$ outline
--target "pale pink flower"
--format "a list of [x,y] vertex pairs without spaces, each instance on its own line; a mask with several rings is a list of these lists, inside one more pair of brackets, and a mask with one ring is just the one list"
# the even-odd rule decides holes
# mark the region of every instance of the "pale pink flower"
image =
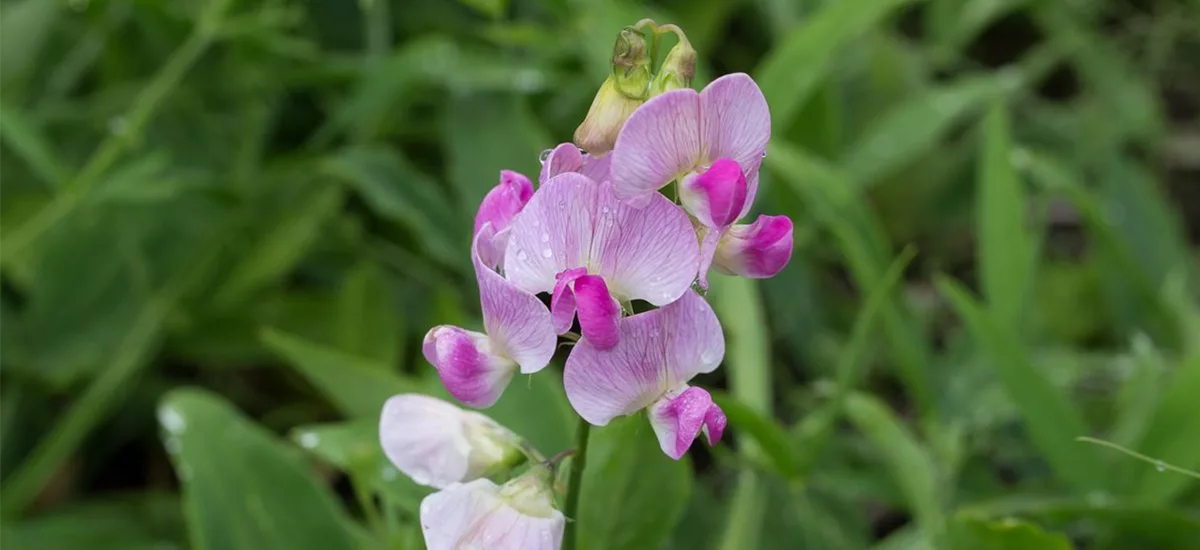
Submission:
[[482,200],[474,221],[473,237],[478,235],[485,225],[490,224],[495,233],[480,247],[484,264],[490,267],[497,267],[502,259],[497,252],[502,253],[507,241],[508,226],[533,195],[534,189],[531,181],[522,174],[502,169],[499,182]]
[[454,483],[468,481],[491,474],[519,462],[523,457],[518,436],[484,415],[471,411],[467,411],[440,399],[420,394],[405,394],[392,397],[385,403],[381,415],[379,431],[381,444],[386,456],[399,470],[419,484],[440,488]]
[[611,179],[610,167],[612,155],[595,156],[584,153],[572,143],[563,143],[543,153],[542,166],[539,178],[539,183],[544,184],[555,176],[569,172],[578,172],[597,182],[603,183]]
[[725,415],[704,389],[687,385],[695,375],[714,371],[724,357],[724,341],[720,324],[708,303],[690,289],[678,300],[661,308],[621,319],[619,343],[607,350],[596,348],[586,336],[578,342],[567,361],[564,373],[564,385],[569,402],[580,416],[593,425],[604,426],[615,417],[633,414],[643,409],[649,409],[649,418],[664,453],[675,459],[681,458],[702,431],[713,445],[720,439],[726,424]]
[[686,292],[696,276],[699,252],[694,230],[687,216],[679,207],[660,195],[651,198],[642,209],[634,208],[616,199],[609,183],[598,183],[578,173],[564,172],[553,177],[542,186],[511,225],[508,246],[504,256],[505,275],[514,285],[530,293],[550,292],[555,332],[567,332],[577,312],[582,334],[600,348],[612,346],[618,340],[617,321],[621,314],[621,302],[638,299],[660,306],[673,302]]
[[430,550],[557,550],[561,547],[565,522],[563,514],[553,506],[552,492],[542,471],[536,469],[500,486],[487,479],[480,479],[462,484],[454,484],[426,497],[420,504],[420,520],[426,546]]
[[550,313],[536,296],[512,284],[482,261],[480,249],[496,238],[490,223],[485,223],[475,238],[472,255],[479,289],[485,334],[447,325],[436,326],[425,335],[423,346],[424,357],[437,368],[440,378],[451,395],[470,406],[485,408],[494,404],[517,371],[528,374],[538,372],[549,363],[556,347],[556,333],[551,322]]

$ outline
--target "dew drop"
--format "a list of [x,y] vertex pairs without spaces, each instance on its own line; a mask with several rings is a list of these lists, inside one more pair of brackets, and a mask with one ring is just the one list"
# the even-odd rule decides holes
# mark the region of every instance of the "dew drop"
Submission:
[[558,203],[559,208],[561,209],[565,209],[566,207],[566,201],[564,200],[560,200]]
[[311,432],[307,432],[300,435],[299,441],[302,446],[309,449],[313,449],[319,444],[320,440],[319,436],[315,433]]
[[124,117],[116,116],[109,119],[108,124],[108,128],[110,133],[115,136],[121,136],[125,135],[128,129],[128,124]]
[[761,158],[766,158],[767,156],[767,152],[765,149],[761,154]]
[[180,434],[186,429],[186,421],[179,412],[172,407],[167,406],[159,409],[158,414],[158,419],[163,428],[172,434]]
[[1166,468],[1165,464],[1161,461],[1156,461],[1155,466],[1156,471],[1161,472],[1165,472]]
[[539,155],[539,163],[544,164],[548,160],[554,149],[544,149]]
[[545,258],[550,258],[552,257],[552,253],[551,249],[547,248],[542,250],[541,255]]
[[551,236],[547,233],[543,233],[541,236],[541,242],[545,243],[549,242]]
[[605,206],[601,210],[603,214],[608,214],[610,211],[609,207]]
[[527,254],[523,251],[519,251],[517,255],[518,260],[519,260],[523,261],[527,259]]

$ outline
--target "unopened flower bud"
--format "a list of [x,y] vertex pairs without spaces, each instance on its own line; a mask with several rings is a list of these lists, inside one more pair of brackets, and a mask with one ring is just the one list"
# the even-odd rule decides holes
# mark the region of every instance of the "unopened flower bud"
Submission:
[[625,121],[648,97],[648,90],[651,82],[650,59],[647,54],[645,41],[640,32],[627,27],[619,34],[615,44],[612,62],[613,71],[599,89],[582,124],[575,130],[574,141],[579,147],[591,155],[601,155],[611,150],[619,132]]
[[659,72],[655,77],[651,87],[650,95],[655,96],[668,91],[679,89],[689,88],[694,75],[697,55],[690,42],[679,32],[680,40],[668,53]]

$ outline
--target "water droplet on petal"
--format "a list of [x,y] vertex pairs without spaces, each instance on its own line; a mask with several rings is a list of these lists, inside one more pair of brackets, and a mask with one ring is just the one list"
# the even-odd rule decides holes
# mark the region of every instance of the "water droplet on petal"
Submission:
[[542,165],[548,160],[554,149],[544,149],[539,155],[539,161]]
[[1159,472],[1163,472],[1167,469],[1166,468],[1165,464],[1161,461],[1157,461],[1155,464],[1155,469]]
[[527,254],[523,251],[519,251],[517,255],[518,260],[519,260],[523,261],[527,259]]
[[765,148],[761,154],[761,158],[766,158],[767,156],[767,150],[766,152]]
[[551,236],[547,233],[543,233],[541,236],[541,242],[545,243],[549,242]]
[[559,208],[562,209],[566,208],[566,201],[564,200],[560,200],[558,203]]
[[608,214],[610,210],[609,207],[605,206],[603,207],[602,208],[602,213],[607,214]]
[[541,255],[545,258],[550,258],[552,257],[552,253],[551,249],[547,248],[542,250]]

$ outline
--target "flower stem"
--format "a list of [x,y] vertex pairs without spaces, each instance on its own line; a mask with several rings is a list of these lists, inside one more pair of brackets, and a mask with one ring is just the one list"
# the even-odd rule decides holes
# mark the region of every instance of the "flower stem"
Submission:
[[576,450],[572,458],[567,497],[566,498],[564,514],[567,518],[564,546],[565,550],[576,550],[577,513],[581,490],[582,473],[585,467],[585,461],[590,429],[590,424],[585,420],[581,418],[577,430],[577,439]]

